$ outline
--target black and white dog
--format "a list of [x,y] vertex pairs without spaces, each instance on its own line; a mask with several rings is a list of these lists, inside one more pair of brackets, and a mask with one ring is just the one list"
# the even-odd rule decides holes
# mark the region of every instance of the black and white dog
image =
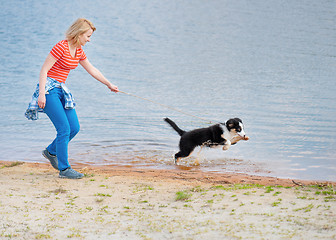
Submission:
[[236,143],[241,140],[247,140],[250,138],[245,135],[244,128],[243,124],[241,119],[237,118],[229,119],[226,123],[222,123],[210,126],[211,127],[197,129],[190,131],[185,131],[181,129],[169,118],[165,118],[164,120],[181,136],[179,144],[180,151],[174,155],[175,160],[174,162],[176,165],[180,158],[188,157],[194,149],[198,146],[202,146],[213,147],[223,146],[223,150],[228,150],[230,146]]

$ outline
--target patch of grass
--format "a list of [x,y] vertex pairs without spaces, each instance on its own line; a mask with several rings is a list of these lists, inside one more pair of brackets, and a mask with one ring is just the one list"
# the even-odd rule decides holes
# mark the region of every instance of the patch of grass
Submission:
[[233,184],[235,185],[231,185],[225,186],[221,185],[213,186],[212,189],[218,189],[230,191],[233,190],[248,189],[257,188],[261,188],[265,186],[258,184]]
[[325,202],[334,201],[336,201],[335,197],[333,196],[326,196],[324,199]]
[[107,213],[108,213],[108,209],[107,211],[108,207],[109,206],[105,206],[103,207],[99,210]]
[[212,189],[221,189],[225,190],[227,188],[222,185],[215,185],[217,186],[213,186]]
[[57,195],[61,193],[65,193],[68,191],[60,187],[52,191],[49,192],[52,193],[53,193]]
[[175,201],[185,201],[189,200],[189,199],[192,195],[192,194],[185,191],[180,191],[176,193],[176,196]]
[[191,192],[203,192],[207,190],[204,189],[200,187],[202,186],[197,186],[193,188],[192,187]]
[[149,190],[154,190],[154,188],[150,186],[148,186],[144,189]]
[[154,188],[148,185],[142,184],[141,185],[137,185],[133,191],[133,193],[144,192],[148,190],[152,190],[150,191],[154,190]]
[[5,164],[2,168],[8,167],[6,168],[18,166],[23,164],[25,163],[17,161],[9,164]]
[[273,188],[272,186],[267,186],[266,189],[265,193],[269,193],[275,190]]
[[73,201],[68,202],[64,203],[69,206],[70,205],[71,206],[75,205]]
[[109,197],[112,197],[112,195],[108,194],[100,193],[98,193],[93,196]]
[[304,212],[310,212],[314,206],[313,204],[309,204],[308,206],[301,208],[294,209],[293,211],[297,211],[304,210]]
[[92,173],[84,173],[84,177],[87,178],[93,177],[96,176]]
[[336,195],[336,191],[335,190],[331,188],[332,189],[329,189],[322,191],[322,194],[325,195]]
[[325,196],[324,200],[326,201],[324,202],[335,201],[336,201],[335,194],[336,196],[336,191],[333,186],[313,186],[311,187],[316,188],[319,190],[315,191],[315,195],[323,195]]
[[72,233],[68,235],[67,234],[67,238],[78,238],[83,237],[78,233]]
[[51,236],[47,234],[37,234],[35,237],[35,239],[51,239]]

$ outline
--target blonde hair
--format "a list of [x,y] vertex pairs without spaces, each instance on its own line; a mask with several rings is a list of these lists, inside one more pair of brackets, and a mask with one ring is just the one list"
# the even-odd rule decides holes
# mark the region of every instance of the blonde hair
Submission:
[[92,22],[88,20],[83,18],[79,18],[72,24],[66,32],[66,38],[70,43],[72,45],[76,46],[80,46],[79,36],[83,34],[87,31],[91,29],[93,30],[93,33],[96,29],[92,23]]

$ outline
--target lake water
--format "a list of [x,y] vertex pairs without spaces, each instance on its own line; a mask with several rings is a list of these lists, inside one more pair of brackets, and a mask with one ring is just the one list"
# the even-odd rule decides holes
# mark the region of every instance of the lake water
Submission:
[[[110,93],[107,88],[95,80],[80,67],[70,73],[67,83],[76,99],[81,131],[70,144],[69,156],[71,164],[114,165],[145,168],[214,171],[222,173],[237,172],[267,176],[336,181],[336,5],[335,1],[246,0],[232,1],[219,0],[209,1],[114,1],[59,1],[55,4],[49,1],[1,1],[0,29],[1,49],[0,67],[1,105],[0,131],[1,135],[0,160],[36,162],[47,162],[40,154],[55,136],[55,130],[46,115],[42,114],[38,121],[29,121],[23,116],[38,79],[40,68],[53,45],[64,38],[64,32],[77,17],[87,17],[98,27],[91,40],[84,48],[89,60],[122,90],[206,119],[223,122],[232,117],[241,117],[251,141],[241,141],[227,152],[211,149],[197,149],[191,157],[181,161],[181,166],[174,166],[172,156],[177,150],[179,136],[161,119],[169,117],[185,130],[209,126],[206,122],[140,99],[120,93]],[[199,158],[200,166],[192,166],[195,158]]]

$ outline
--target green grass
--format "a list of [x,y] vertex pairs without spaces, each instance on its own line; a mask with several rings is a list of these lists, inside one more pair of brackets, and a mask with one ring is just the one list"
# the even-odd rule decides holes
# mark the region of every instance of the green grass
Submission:
[[192,194],[185,191],[180,191],[176,193],[176,197],[175,200],[178,201],[185,201],[189,200],[189,199],[192,195]]
[[275,190],[273,188],[272,186],[267,186],[266,189],[265,193],[269,193]]
[[226,186],[220,185],[213,186],[212,189],[216,189],[230,191],[235,190],[246,189],[261,188],[265,186],[258,184],[233,184],[235,185],[230,185]]
[[112,195],[108,194],[100,193],[98,193],[93,196],[109,197],[112,197]]
[[308,206],[300,208],[295,209],[292,211],[297,211],[304,210],[304,212],[310,212],[314,206],[313,204],[309,204]]
[[23,164],[25,163],[17,161],[9,164],[5,164],[5,165],[1,167],[3,168],[8,167],[6,168],[18,166]]

